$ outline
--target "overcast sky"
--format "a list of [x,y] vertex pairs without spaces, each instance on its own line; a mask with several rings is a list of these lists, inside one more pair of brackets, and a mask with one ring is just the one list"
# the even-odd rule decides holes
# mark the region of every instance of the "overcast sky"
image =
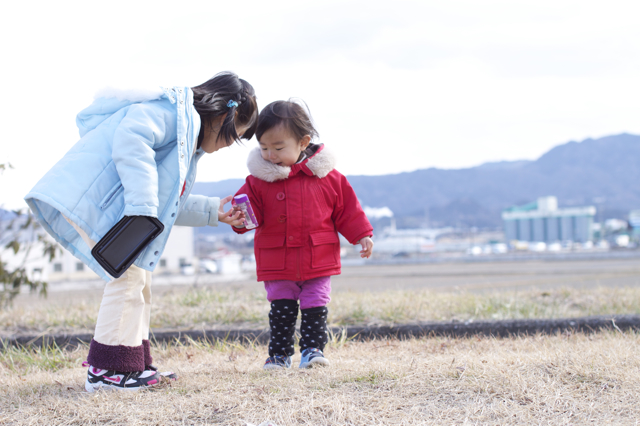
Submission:
[[[276,99],[299,97],[308,103],[324,143],[336,150],[339,170],[346,174],[388,174],[431,167],[462,168],[499,160],[535,159],[553,146],[569,141],[627,132],[640,134],[640,3],[636,1],[491,0],[349,1],[148,1],[71,2],[63,1],[2,2],[1,10],[2,100],[0,117],[2,128],[0,163],[9,162],[16,168],[0,176],[0,205],[13,208],[23,206],[21,199],[38,180],[78,139],[74,115],[91,102],[95,92],[104,86],[197,85],[222,70],[233,70],[256,87],[260,107]],[[246,153],[257,144],[253,139],[245,147],[235,146],[207,156],[199,163],[198,181],[215,181],[246,176]]]

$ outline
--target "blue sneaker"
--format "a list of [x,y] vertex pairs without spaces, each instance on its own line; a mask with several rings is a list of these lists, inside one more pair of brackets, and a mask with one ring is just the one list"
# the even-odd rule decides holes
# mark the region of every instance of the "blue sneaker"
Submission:
[[301,364],[300,362],[299,368],[311,368],[315,366],[329,366],[329,362],[324,356],[321,350],[314,348],[308,348],[302,351]]
[[268,358],[264,364],[263,369],[283,369],[291,367],[291,357],[284,355],[277,355]]

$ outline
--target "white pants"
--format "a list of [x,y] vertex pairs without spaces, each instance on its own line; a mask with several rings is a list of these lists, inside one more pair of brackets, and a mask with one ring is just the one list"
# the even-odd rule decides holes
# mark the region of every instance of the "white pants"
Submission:
[[[132,264],[122,276],[106,284],[98,315],[94,336],[94,340],[105,345],[116,346],[120,345],[134,347],[142,345],[142,340],[148,340],[149,336],[151,297],[151,273]],[[82,229],[65,217],[91,249],[96,244]]]

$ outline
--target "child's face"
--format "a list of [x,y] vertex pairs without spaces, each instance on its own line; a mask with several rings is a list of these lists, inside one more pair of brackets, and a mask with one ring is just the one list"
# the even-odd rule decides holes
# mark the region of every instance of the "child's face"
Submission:
[[[218,139],[218,135],[221,126],[226,116],[226,114],[213,120],[212,126],[204,126],[203,137],[201,148],[207,153],[212,153],[217,151],[222,148],[228,147],[233,141],[226,141],[222,139]],[[240,138],[247,130],[249,126],[243,125],[236,125],[236,132]]]
[[265,131],[259,141],[259,145],[261,150],[262,158],[274,164],[287,167],[295,164],[300,156],[301,152],[305,150],[309,144],[311,138],[307,135],[298,141],[284,126],[280,125]]

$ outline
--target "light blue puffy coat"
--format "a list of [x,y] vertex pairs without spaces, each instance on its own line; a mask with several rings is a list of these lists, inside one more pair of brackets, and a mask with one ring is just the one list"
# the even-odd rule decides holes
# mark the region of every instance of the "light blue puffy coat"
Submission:
[[[173,225],[192,226],[217,226],[219,199],[198,195],[189,195],[196,176],[196,166],[205,151],[195,150],[201,123],[200,118],[193,106],[193,93],[187,86],[161,90],[143,100],[130,101],[121,97],[99,98],[77,115],[77,122],[81,138],[35,186],[24,198],[41,224],[59,243],[87,265],[106,281],[112,280],[91,255],[89,247],[74,228],[64,219],[64,215],[86,232],[91,239],[97,242],[125,215],[144,215],[156,217],[165,225],[164,231],[139,256],[134,264],[152,272],[158,263]],[[180,195],[186,179],[184,195]]]

